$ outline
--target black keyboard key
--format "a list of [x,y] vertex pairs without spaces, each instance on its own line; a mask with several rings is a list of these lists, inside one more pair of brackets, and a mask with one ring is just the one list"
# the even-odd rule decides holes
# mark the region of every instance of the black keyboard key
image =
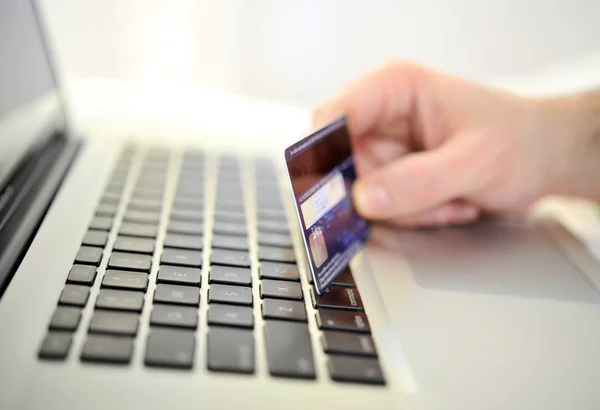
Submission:
[[340,286],[355,287],[357,287],[356,286],[352,273],[348,267],[347,269],[337,276],[332,283],[332,285]]
[[76,256],[75,261],[77,263],[84,264],[88,264],[96,266],[100,264],[103,254],[103,249],[94,247],[85,246],[81,246]]
[[293,247],[293,243],[291,237],[287,234],[279,234],[275,233],[259,232],[258,235],[258,241],[259,245],[273,246],[278,247],[289,248]]
[[119,310],[138,312],[142,311],[144,300],[144,294],[139,292],[121,290],[105,289],[101,289],[96,300],[96,308],[100,309]]
[[212,244],[213,248],[218,248],[236,250],[240,250],[247,251],[249,248],[248,241],[247,237],[243,236],[228,236],[215,234],[213,237]]
[[266,196],[258,196],[257,201],[257,209],[262,209],[283,210],[284,208],[284,203],[279,195],[275,196],[271,193],[267,193]]
[[64,287],[59,299],[59,304],[62,305],[80,306],[81,307],[85,306],[88,299],[90,293],[90,289],[86,286],[76,285],[71,285],[69,284]]
[[112,226],[113,220],[111,217],[99,216],[95,216],[90,223],[89,228],[92,229],[106,231],[110,231],[110,230]]
[[217,190],[218,196],[226,196],[234,194],[241,195],[242,191],[242,184],[240,172],[239,168],[234,169],[219,169],[217,176],[217,184],[218,188]]
[[145,292],[147,288],[149,280],[146,273],[115,270],[108,269],[105,274],[102,281],[102,287],[108,288],[128,290],[139,291]]
[[226,211],[241,212],[245,212],[245,207],[243,197],[241,194],[236,195],[228,194],[226,196],[222,194],[218,194],[215,207]]
[[148,159],[143,165],[141,169],[140,175],[137,184],[139,186],[149,186],[155,189],[162,186],[166,179],[166,175],[168,166],[168,162],[160,161],[156,161],[153,159]]
[[198,318],[197,309],[192,307],[169,305],[163,305],[157,304],[153,306],[150,322],[151,326],[161,326],[178,327],[196,329],[198,325]]
[[259,251],[259,261],[266,261],[281,262],[296,263],[296,258],[293,249],[289,248],[282,248],[266,246],[260,246]]
[[228,200],[232,198],[236,199],[239,201],[243,201],[243,191],[241,175],[237,169],[233,174],[223,175],[218,175],[218,181],[216,193],[217,193],[217,198]]
[[190,148],[184,152],[184,167],[204,167],[204,155],[205,155],[204,151]]
[[289,235],[290,231],[288,226],[287,221],[284,222],[276,220],[259,220],[257,225],[259,232],[272,233],[287,235]]
[[152,175],[142,179],[138,181],[132,194],[132,198],[138,198],[154,200],[161,200],[164,192],[164,188],[165,178],[158,174],[152,174]]
[[155,287],[154,302],[157,303],[176,304],[181,305],[198,306],[200,301],[200,294],[198,288],[194,287],[164,284],[160,284]]
[[140,271],[149,272],[151,267],[152,259],[150,255],[145,255],[130,253],[117,252],[113,252],[109,260],[108,265],[109,268],[121,269],[136,270]]
[[251,270],[247,268],[240,268],[223,266],[213,265],[209,275],[209,284],[217,283],[233,285],[250,286],[252,282],[251,277]]
[[160,213],[155,211],[128,210],[124,216],[124,221],[131,222],[141,223],[158,224],[160,220]]
[[115,312],[96,310],[93,314],[89,328],[89,333],[95,333],[116,335],[125,336],[135,336],[137,332],[139,321],[139,317],[137,313],[119,312]]
[[152,254],[154,250],[155,244],[155,240],[147,238],[141,238],[122,236],[118,236],[113,247],[113,250],[127,252],[148,254]]
[[349,357],[333,355],[329,357],[328,365],[330,373],[332,379],[337,381],[363,383],[384,385],[385,381],[382,371],[377,360],[371,358]]
[[241,267],[250,267],[250,256],[248,252],[242,251],[238,251],[218,249],[213,249],[211,257],[211,264],[221,265],[225,265]]
[[200,186],[198,187],[194,187],[186,185],[178,187],[174,197],[177,199],[189,199],[202,200],[204,197],[204,187]]
[[118,363],[125,364],[130,362],[133,351],[133,339],[128,337],[96,335],[88,335],[80,359],[84,361],[99,362]]
[[240,373],[254,373],[254,340],[252,331],[236,329],[216,328],[211,328],[208,334],[207,351],[207,365],[209,370],[218,371]]
[[276,376],[304,378],[314,379],[316,375],[310,337],[307,325],[303,323],[299,323],[279,321],[266,321],[265,326],[265,338],[266,342],[269,371],[271,375]]
[[64,332],[49,332],[45,337],[38,353],[38,357],[46,359],[53,359],[58,360],[66,358],[67,355],[72,342],[72,334]]
[[280,280],[299,281],[300,279],[298,269],[296,265],[292,264],[279,263],[271,262],[261,262],[259,270],[261,279],[275,279]]
[[101,199],[101,202],[104,203],[115,204],[116,206],[120,200],[120,195],[116,193],[112,192],[105,192]]
[[327,309],[319,309],[316,314],[316,318],[319,329],[330,330],[351,331],[363,333],[370,333],[370,326],[367,316],[362,312]]
[[77,328],[81,318],[81,309],[76,307],[62,306],[58,306],[54,312],[49,327],[50,330],[54,330],[75,331]]
[[198,211],[200,212],[204,210],[204,201],[200,199],[176,198],[173,203],[173,210],[185,210]]
[[166,180],[167,164],[145,164],[142,169],[142,171],[135,187],[136,191],[142,191],[142,196],[144,196],[144,191],[150,191],[156,193],[162,193]]
[[363,312],[364,308],[360,294],[356,288],[335,286],[330,286],[321,296],[317,295],[313,288],[310,290],[313,307],[318,308],[353,310],[359,310]]
[[181,164],[180,170],[180,174],[177,181],[177,188],[185,188],[196,189],[200,188],[204,186],[204,181],[206,177],[204,170],[204,163],[199,164],[189,163],[189,164],[185,162]]
[[102,247],[102,248],[106,245],[108,237],[108,233],[104,231],[99,231],[89,230],[85,235],[82,241],[82,244],[85,245],[98,247]]
[[184,249],[197,250],[202,250],[204,240],[202,236],[197,236],[181,234],[169,233],[165,236],[164,246],[167,247]]
[[182,249],[164,248],[161,258],[161,263],[164,264],[192,267],[202,267],[202,262],[203,256],[201,251],[184,250]]
[[124,183],[119,181],[111,181],[106,187],[106,192],[108,193],[120,195],[122,192],[124,187]]
[[222,203],[235,203],[243,205],[244,199],[243,190],[241,180],[237,177],[233,178],[219,178],[217,185],[217,204]]
[[264,299],[262,306],[262,314],[264,319],[270,319],[287,320],[303,322],[307,322],[307,315],[304,303],[295,301],[271,299]]
[[158,272],[157,283],[163,283],[194,286],[200,287],[201,282],[201,271],[200,269],[184,267],[161,265]]
[[178,179],[178,184],[182,184],[182,186],[186,186],[190,184],[197,184],[205,179],[205,167],[204,162],[200,163],[192,163],[184,162],[181,166],[181,172]]
[[302,300],[303,298],[301,285],[298,283],[284,281],[272,280],[263,280],[260,285],[260,292],[261,298],[289,299],[290,300]]
[[256,186],[257,196],[257,201],[261,203],[267,203],[281,200],[281,192],[278,181],[265,176],[261,176],[262,178],[257,180]]
[[137,187],[132,194],[132,198],[147,199],[161,201],[163,194],[163,190],[154,188]]
[[286,222],[287,220],[286,212],[283,210],[261,209],[257,209],[257,218],[260,220],[266,220],[271,221],[275,220],[283,222]]
[[257,206],[259,210],[264,210],[269,211],[275,213],[285,213],[285,208],[282,202],[280,201],[276,201],[274,202],[258,202]]
[[109,217],[111,218],[115,216],[117,210],[117,206],[113,204],[104,203],[100,203],[96,209],[96,215],[98,216],[102,216]]
[[210,286],[208,293],[209,303],[221,303],[243,305],[251,306],[253,302],[252,288],[235,286],[214,284]]
[[144,211],[160,211],[162,201],[160,200],[141,199],[137,198],[132,198],[129,203],[128,206],[129,209],[132,209]]
[[224,222],[220,222],[216,221],[214,225],[213,231],[217,234],[237,236],[247,236],[247,229],[245,224],[241,224]]
[[[184,175],[179,178],[177,186],[177,192],[190,192],[195,193],[200,192],[201,194],[204,190],[203,178],[199,178],[189,177],[188,175]],[[197,171],[196,174],[200,174],[204,175],[202,171]]]
[[196,235],[201,236],[204,232],[204,225],[198,222],[198,223],[186,221],[171,220],[166,228],[169,233],[178,233],[192,235]]
[[157,225],[151,224],[145,224],[125,222],[121,226],[119,233],[120,235],[142,237],[153,238],[157,237],[158,229]]
[[92,286],[95,280],[96,275],[97,271],[95,266],[87,265],[73,265],[69,273],[67,280],[68,283],[84,285],[88,286]]
[[195,222],[202,222],[204,218],[204,212],[199,210],[179,209],[173,209],[170,215],[170,220],[177,220]]
[[284,205],[280,194],[278,186],[267,186],[263,185],[258,187],[257,194],[257,207],[260,209],[279,208],[283,208]]
[[157,327],[153,327],[150,331],[147,341],[145,356],[145,364],[148,366],[159,366],[179,368],[193,368],[195,348],[195,335],[193,330],[171,329]]
[[229,223],[246,224],[246,216],[244,212],[227,211],[216,209],[215,212],[215,221]]
[[253,312],[251,307],[220,304],[211,304],[208,311],[208,321],[209,325],[213,325],[230,326],[248,328],[253,328],[254,324]]
[[329,331],[324,331],[321,340],[325,352],[332,354],[357,355],[362,356],[377,357],[377,354],[374,342],[371,336],[363,334],[355,334],[347,332]]

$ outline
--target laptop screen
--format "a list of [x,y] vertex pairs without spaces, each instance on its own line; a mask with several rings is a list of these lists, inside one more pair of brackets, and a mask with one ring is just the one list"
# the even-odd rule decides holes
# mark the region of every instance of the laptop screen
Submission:
[[51,66],[49,61],[34,5],[28,1],[18,0],[0,0],[0,191],[23,155],[36,144],[64,126],[64,118]]

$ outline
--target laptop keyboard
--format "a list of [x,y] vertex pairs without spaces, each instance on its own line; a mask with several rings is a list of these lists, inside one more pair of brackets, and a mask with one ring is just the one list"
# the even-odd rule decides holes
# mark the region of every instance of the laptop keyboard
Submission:
[[[39,359],[64,360],[77,353],[81,363],[95,362],[131,364],[135,348],[142,348],[144,366],[191,369],[196,365],[197,345],[206,350],[206,368],[211,371],[253,374],[256,368],[256,348],[266,349],[267,367],[271,376],[310,379],[326,376],[318,374],[311,338],[318,339],[318,346],[327,354],[329,377],[336,381],[385,384],[364,306],[350,269],[340,275],[326,293],[318,297],[312,287],[306,295],[301,284],[313,281],[298,271],[296,255],[274,165],[267,158],[253,160],[256,207],[248,207],[249,199],[243,188],[242,166],[238,157],[226,156],[219,157],[215,176],[209,177],[206,154],[198,151],[185,151],[179,164],[176,188],[172,193],[168,185],[172,156],[167,150],[153,149],[146,152],[128,146],[122,153],[113,171],[69,272],[65,272],[66,282],[38,353]],[[206,204],[208,179],[216,179],[214,204]],[[311,335],[308,312],[314,312],[319,335]],[[78,347],[73,336],[79,328],[85,329],[83,344]],[[205,326],[209,329],[198,344],[198,329]],[[89,318],[83,315],[84,308],[91,304],[94,310]],[[263,332],[265,342],[258,345],[255,332]],[[256,209],[253,225],[248,218],[249,209]],[[141,166],[134,159],[143,155]],[[141,337],[141,328],[149,329]]]

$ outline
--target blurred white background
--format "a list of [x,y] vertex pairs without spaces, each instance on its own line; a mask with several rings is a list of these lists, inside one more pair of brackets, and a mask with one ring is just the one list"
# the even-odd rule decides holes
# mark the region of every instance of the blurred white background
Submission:
[[336,0],[87,0],[40,0],[59,59],[63,78],[69,81],[85,78],[108,78],[128,80],[144,83],[182,86],[202,85],[309,108],[332,93],[345,82],[393,58],[407,58],[480,81],[492,81],[501,77],[535,72],[600,50],[600,0],[398,0],[394,1]]

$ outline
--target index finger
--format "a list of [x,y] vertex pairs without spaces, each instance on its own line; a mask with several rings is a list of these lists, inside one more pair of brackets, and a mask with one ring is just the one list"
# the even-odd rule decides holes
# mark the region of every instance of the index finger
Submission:
[[313,128],[319,128],[342,115],[346,116],[349,133],[353,139],[359,139],[373,132],[378,128],[401,118],[409,116],[412,112],[416,73],[419,68],[411,63],[401,62],[394,62],[350,84],[336,96],[319,106],[313,114]]

